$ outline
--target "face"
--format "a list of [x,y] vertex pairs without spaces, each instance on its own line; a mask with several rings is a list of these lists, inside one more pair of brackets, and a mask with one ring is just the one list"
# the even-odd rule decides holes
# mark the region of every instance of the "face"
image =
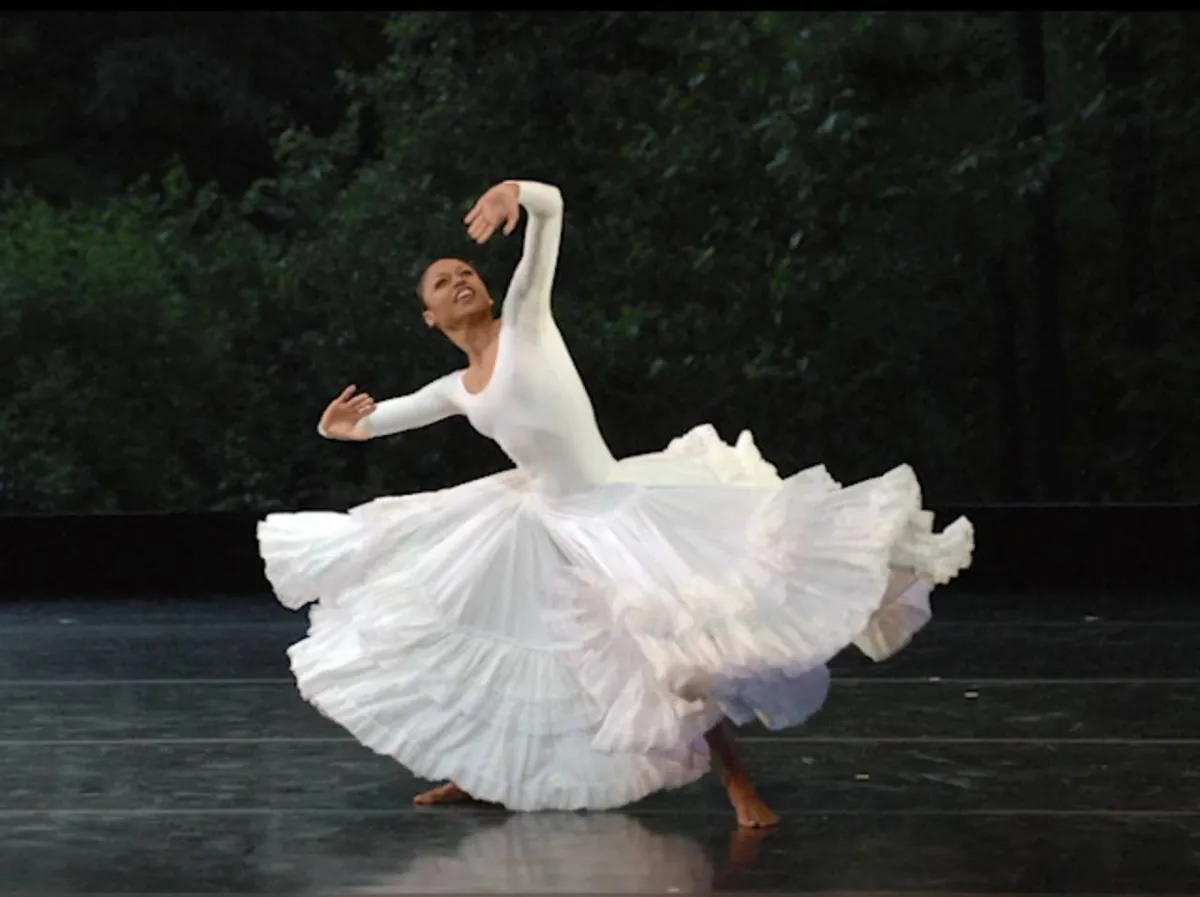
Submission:
[[425,306],[425,321],[430,326],[449,331],[481,315],[490,315],[493,303],[486,286],[471,265],[459,259],[440,259],[428,267],[422,280],[422,296]]

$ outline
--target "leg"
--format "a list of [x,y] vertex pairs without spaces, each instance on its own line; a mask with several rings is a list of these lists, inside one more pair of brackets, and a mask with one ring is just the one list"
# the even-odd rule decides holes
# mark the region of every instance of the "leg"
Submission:
[[893,568],[879,607],[873,614],[864,630],[854,639],[853,644],[873,661],[882,662],[906,647],[912,639],[932,618],[929,597],[933,587],[932,583],[919,577],[915,571],[905,568]]
[[765,828],[775,825],[779,818],[767,805],[758,794],[747,772],[735,747],[732,727],[726,719],[717,724],[705,736],[711,751],[719,759],[722,769],[722,780],[735,810],[739,825],[744,828]]
[[892,567],[888,584],[880,608],[893,604],[906,591],[919,580],[919,576],[910,568],[898,568]]
[[413,803],[419,806],[427,806],[468,802],[473,798],[455,784],[451,782],[436,787],[420,794],[414,798]]

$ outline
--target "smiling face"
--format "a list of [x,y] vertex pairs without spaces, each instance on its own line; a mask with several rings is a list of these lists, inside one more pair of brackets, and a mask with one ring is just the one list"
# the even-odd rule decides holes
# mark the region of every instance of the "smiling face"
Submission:
[[421,297],[425,307],[425,321],[431,327],[437,327],[444,331],[456,329],[469,322],[484,315],[490,316],[493,303],[486,286],[472,266],[463,260],[446,258],[436,261],[427,268],[420,283]]

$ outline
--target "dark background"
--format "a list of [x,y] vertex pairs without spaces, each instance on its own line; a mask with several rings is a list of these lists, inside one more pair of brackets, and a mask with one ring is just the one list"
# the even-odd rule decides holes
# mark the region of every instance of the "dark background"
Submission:
[[[488,184],[508,176],[551,181],[564,190],[568,217],[555,308],[617,454],[654,451],[696,423],[712,421],[728,440],[747,427],[782,473],[822,461],[844,482],[912,462],[936,510],[967,510],[978,526],[979,555],[962,588],[1189,588],[1198,576],[1200,223],[1200,19],[1189,13],[534,13],[106,12],[0,13],[0,389],[0,590],[11,593],[265,590],[254,547],[253,521],[267,510],[345,506],[374,496],[442,486],[500,468],[500,453],[461,420],[365,447],[328,444],[313,432],[321,406],[349,381],[381,397],[408,392],[457,363],[453,350],[422,326],[412,285],[431,258],[469,252],[460,217]],[[520,248],[516,238],[471,254],[500,293]]]

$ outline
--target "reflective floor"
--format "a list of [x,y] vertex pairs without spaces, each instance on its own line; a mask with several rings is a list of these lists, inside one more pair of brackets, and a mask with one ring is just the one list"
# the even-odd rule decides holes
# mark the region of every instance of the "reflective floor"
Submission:
[[438,893],[652,894],[708,892],[760,894],[1200,894],[1200,601],[1035,596],[1022,599],[955,601],[909,650],[881,667],[843,657],[828,706],[809,728],[783,735],[743,729],[742,745],[764,794],[785,819],[766,835],[739,834],[715,781],[657,796],[619,813],[514,815],[486,808],[414,809],[409,801],[421,784],[390,762],[362,749],[300,700],[289,677],[283,650],[303,633],[303,619],[263,601],[0,603],[0,894],[361,894]]

